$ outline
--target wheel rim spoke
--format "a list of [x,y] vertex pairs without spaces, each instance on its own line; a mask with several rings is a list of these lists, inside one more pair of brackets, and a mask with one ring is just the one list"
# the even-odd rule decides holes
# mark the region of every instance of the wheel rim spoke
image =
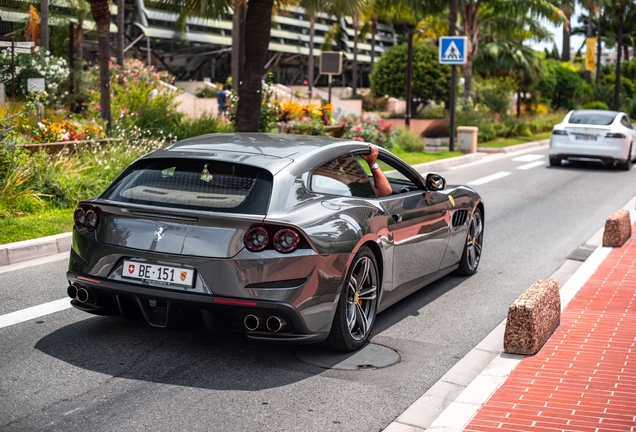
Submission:
[[370,300],[374,300],[376,297],[377,287],[373,285],[363,289],[359,292],[359,300],[365,301]]
[[358,263],[360,267],[356,279],[356,290],[360,290],[363,286],[364,282],[368,279],[370,268],[370,260],[364,256]]
[[358,331],[357,335],[354,335],[354,338],[361,339],[367,334],[368,328],[368,319],[364,311],[361,306],[357,303],[355,303],[355,313],[356,317],[355,322],[358,326]]

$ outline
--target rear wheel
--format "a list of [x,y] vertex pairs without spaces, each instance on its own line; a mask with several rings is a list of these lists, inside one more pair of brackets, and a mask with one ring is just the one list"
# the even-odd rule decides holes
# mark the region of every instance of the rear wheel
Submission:
[[334,320],[330,334],[324,344],[330,348],[342,351],[354,351],[360,348],[368,341],[375,319],[377,308],[377,298],[379,283],[379,272],[374,254],[368,247],[363,246],[356,255],[348,272],[342,292],[339,299]]
[[458,269],[456,271],[459,275],[469,276],[474,274],[477,270],[481,258],[483,239],[483,219],[481,211],[479,208],[475,208],[469,223],[468,228],[467,239],[462,256],[460,260]]
[[631,145],[625,162],[618,165],[620,169],[629,171],[632,167],[632,147]]
[[549,160],[550,166],[561,166],[561,159],[555,156],[549,156]]

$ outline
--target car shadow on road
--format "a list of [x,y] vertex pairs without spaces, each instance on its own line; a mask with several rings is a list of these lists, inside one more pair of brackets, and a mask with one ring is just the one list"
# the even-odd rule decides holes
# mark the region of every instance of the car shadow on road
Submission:
[[115,377],[206,389],[255,391],[283,386],[307,379],[324,372],[324,369],[301,362],[295,358],[293,346],[254,343],[237,333],[211,334],[202,329],[188,330],[177,330],[153,328],[141,320],[125,320],[120,317],[89,317],[54,331],[37,342],[35,348],[46,354],[77,367]]

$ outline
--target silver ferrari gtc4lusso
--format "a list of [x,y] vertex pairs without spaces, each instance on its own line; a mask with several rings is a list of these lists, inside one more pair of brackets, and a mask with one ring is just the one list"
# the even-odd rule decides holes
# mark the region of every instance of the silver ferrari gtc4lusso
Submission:
[[477,270],[482,252],[484,208],[480,195],[466,186],[447,187],[444,177],[431,173],[424,177],[390,152],[380,148],[377,162],[392,186],[392,195],[377,197],[367,163],[359,156],[370,153],[368,143],[319,137],[260,134],[213,134],[180,141],[153,152],[130,164],[100,196],[79,203],[74,215],[75,222],[68,274],[68,294],[74,307],[93,314],[143,318],[154,327],[176,327],[190,315],[201,316],[207,328],[216,329],[222,323],[254,340],[305,343],[325,342],[331,348],[352,352],[368,341],[377,313],[427,284],[451,272],[469,276]]

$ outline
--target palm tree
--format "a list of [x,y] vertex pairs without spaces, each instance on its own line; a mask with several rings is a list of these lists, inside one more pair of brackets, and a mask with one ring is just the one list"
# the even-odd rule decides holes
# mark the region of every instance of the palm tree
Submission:
[[562,33],[563,33],[563,39],[561,60],[565,62],[570,61],[570,52],[571,48],[570,43],[570,39],[572,31],[571,24],[571,17],[574,11],[575,5],[575,0],[560,0],[556,2],[556,6],[560,9],[564,17]]
[[117,24],[117,45],[116,54],[117,62],[120,66],[124,64],[124,36],[125,0],[117,0],[117,16],[116,20]]
[[76,49],[77,58],[82,59],[83,57],[84,33],[85,35],[84,26],[84,22],[87,17],[91,14],[91,10],[90,5],[86,0],[67,0],[70,9],[77,19]]
[[615,82],[613,106],[613,110],[619,110],[620,106],[620,92],[621,84],[620,86],[622,51],[623,41],[624,19],[627,6],[627,0],[615,0],[610,2],[610,8],[616,21],[617,27],[617,31],[616,35],[617,39],[617,53],[615,75]]
[[482,29],[493,22],[504,22],[525,17],[544,17],[554,22],[562,22],[562,17],[558,8],[546,0],[459,0],[459,12],[462,24],[461,35],[467,36],[466,61],[463,68],[464,76],[464,97],[469,98],[472,88],[473,62],[479,47]]
[[111,125],[110,86],[109,61],[110,57],[109,28],[111,19],[110,4],[109,0],[88,0],[91,8],[92,15],[97,27],[98,39],[100,79],[100,97],[101,115],[107,124],[107,130],[109,130]]

